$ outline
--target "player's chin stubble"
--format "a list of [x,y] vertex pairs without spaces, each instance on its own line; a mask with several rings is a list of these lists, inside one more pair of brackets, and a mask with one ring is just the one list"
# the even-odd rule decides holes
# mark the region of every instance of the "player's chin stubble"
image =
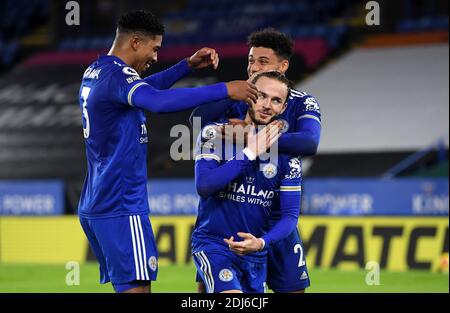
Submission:
[[252,109],[254,108],[249,108],[249,114],[252,120],[255,125],[266,125],[270,123],[276,119],[277,115],[272,116],[268,121],[265,121],[256,117],[256,112]]

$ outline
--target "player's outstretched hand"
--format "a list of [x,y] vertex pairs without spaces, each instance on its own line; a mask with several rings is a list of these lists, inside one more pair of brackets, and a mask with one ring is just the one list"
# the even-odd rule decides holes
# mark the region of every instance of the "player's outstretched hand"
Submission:
[[264,247],[264,243],[262,239],[257,238],[250,233],[238,232],[237,235],[245,240],[237,242],[235,243],[233,235],[228,239],[225,238],[224,240],[229,246],[230,250],[234,252],[239,255],[243,255],[254,252],[259,251]]
[[259,156],[268,150],[278,139],[282,135],[281,130],[283,125],[282,121],[275,120],[266,126],[261,130],[257,133],[249,133],[247,141],[247,148],[251,150],[255,156]]
[[256,87],[252,84],[246,81],[240,81],[235,81],[227,82],[226,85],[229,97],[234,100],[248,102],[246,103],[250,105],[257,102],[258,95],[258,91]]
[[205,68],[209,66],[211,66],[215,69],[217,69],[219,64],[219,57],[217,53],[214,49],[206,47],[204,47],[193,54],[192,56],[187,59],[189,67],[194,70]]

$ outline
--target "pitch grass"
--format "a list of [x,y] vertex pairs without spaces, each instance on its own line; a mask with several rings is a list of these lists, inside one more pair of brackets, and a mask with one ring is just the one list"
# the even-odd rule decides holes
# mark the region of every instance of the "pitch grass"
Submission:
[[[449,292],[449,278],[448,274],[414,271],[402,273],[382,271],[380,275],[380,286],[368,286],[365,282],[366,271],[349,271],[317,269],[312,269],[310,273],[312,285],[306,292],[324,293],[335,292],[370,292],[374,293],[391,292],[407,293],[412,292]],[[98,284],[98,268],[96,263],[89,263],[80,266],[80,286],[66,286],[66,276],[69,271],[65,269],[65,265],[38,265],[0,264],[0,292],[5,293],[14,292],[35,293],[39,292],[48,293],[107,292],[114,292],[110,284],[102,285]],[[152,292],[195,292],[195,266],[160,266],[157,281],[152,284]]]

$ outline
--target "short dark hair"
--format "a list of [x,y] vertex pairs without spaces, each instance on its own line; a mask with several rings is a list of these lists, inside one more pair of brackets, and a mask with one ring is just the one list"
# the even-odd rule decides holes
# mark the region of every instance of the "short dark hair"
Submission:
[[276,80],[286,85],[287,86],[288,94],[287,92],[286,102],[287,102],[289,98],[291,93],[291,89],[293,88],[293,83],[288,79],[287,79],[285,75],[277,71],[269,71],[267,72],[261,72],[255,75],[253,79],[252,80],[252,84],[255,84],[261,77],[265,77]]
[[254,32],[249,35],[247,44],[252,47],[259,47],[270,48],[276,53],[278,57],[289,60],[293,56],[294,43],[290,37],[283,33],[273,28],[266,28],[261,30]]
[[117,28],[119,33],[130,33],[139,32],[145,35],[149,36],[164,35],[165,31],[164,26],[161,22],[152,12],[144,10],[135,10],[126,13],[121,16],[117,23]]

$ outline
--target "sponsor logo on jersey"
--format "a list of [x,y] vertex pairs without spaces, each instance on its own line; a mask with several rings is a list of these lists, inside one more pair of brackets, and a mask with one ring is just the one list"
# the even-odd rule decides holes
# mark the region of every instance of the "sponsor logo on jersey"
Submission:
[[262,171],[263,171],[263,175],[267,178],[270,179],[276,176],[277,172],[277,168],[274,164],[270,163],[268,163],[264,165]]
[[136,81],[142,79],[138,76],[132,76],[130,77],[129,77],[125,80],[130,84]]
[[[228,184],[227,189],[229,191],[235,193],[239,193],[245,195],[257,197],[261,197],[265,199],[271,199],[273,198],[275,194],[273,190],[265,190],[263,189],[259,190],[253,185],[246,185],[242,184],[238,185],[237,182],[232,183]],[[255,179],[252,176],[253,180]]]
[[300,280],[303,280],[308,279],[308,275],[305,270],[304,272],[303,270],[303,272],[300,277]]
[[309,98],[305,99],[304,103],[306,106],[306,111],[311,111],[320,113],[319,105],[318,104],[315,98],[311,97],[307,97]]
[[299,158],[294,157],[289,160],[290,172],[290,173],[285,176],[285,179],[296,179],[301,177],[301,162]]
[[145,124],[141,124],[141,133],[140,142],[141,144],[148,143],[148,138],[146,126]]
[[226,269],[222,269],[219,273],[219,279],[224,282],[230,282],[233,278],[233,274],[230,270],[225,268]]

